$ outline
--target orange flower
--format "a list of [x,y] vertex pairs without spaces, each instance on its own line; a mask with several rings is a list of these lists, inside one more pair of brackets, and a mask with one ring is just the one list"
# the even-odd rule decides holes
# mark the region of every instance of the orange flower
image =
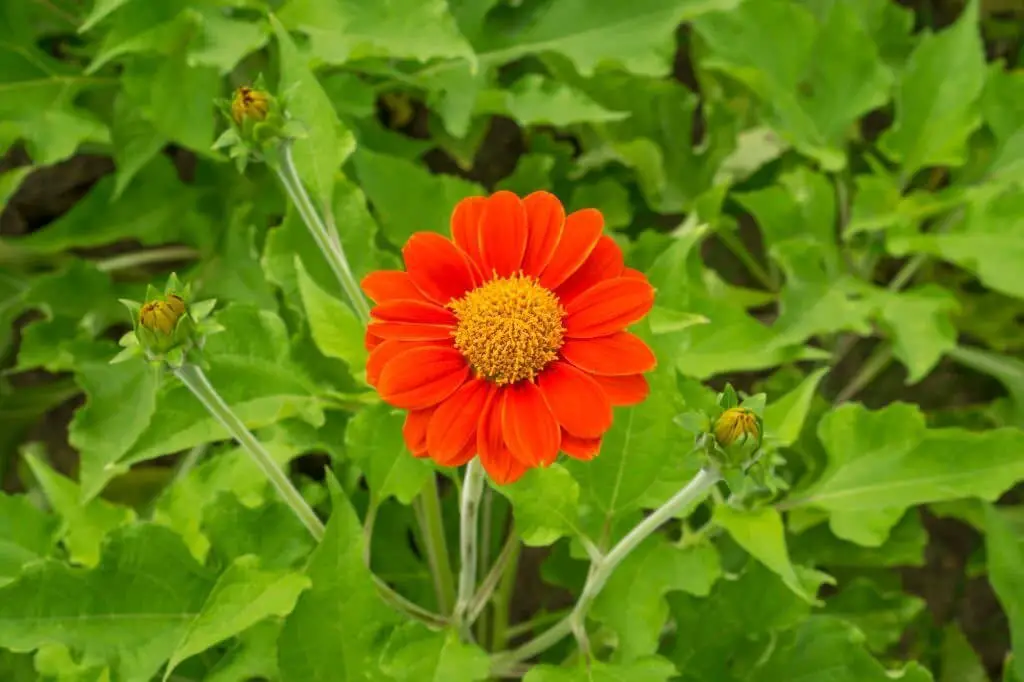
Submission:
[[414,233],[402,250],[407,271],[377,271],[365,277],[361,286],[374,303],[366,339],[368,349],[367,380],[389,404],[409,411],[403,431],[406,443],[415,456],[428,456],[442,466],[460,466],[477,454],[491,478],[499,484],[515,481],[529,468],[552,464],[560,450],[575,459],[590,460],[598,454],[602,437],[612,424],[612,407],[640,403],[650,390],[643,373],[655,368],[655,356],[642,340],[623,329],[644,317],[653,304],[654,290],[641,272],[624,267],[622,252],[610,237],[602,234],[603,218],[596,209],[584,209],[566,216],[559,199],[544,191],[522,198],[503,190],[487,198],[475,197],[460,201],[451,217],[452,240],[435,233]]

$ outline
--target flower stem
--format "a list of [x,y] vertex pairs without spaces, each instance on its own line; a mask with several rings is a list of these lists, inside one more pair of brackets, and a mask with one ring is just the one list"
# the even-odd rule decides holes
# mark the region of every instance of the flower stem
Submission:
[[[172,371],[200,401],[209,412],[249,454],[317,542],[323,539],[325,528],[322,522],[267,451],[218,393],[200,367],[189,362]],[[370,574],[382,598],[397,609],[414,618],[436,627],[442,626],[447,622],[444,617],[427,611],[396,592],[377,576]]]
[[518,561],[522,549],[522,545],[514,531],[510,531],[509,540],[495,564],[495,568],[501,567],[500,580],[494,600],[494,609],[493,628],[491,634],[491,648],[494,652],[503,650],[507,644],[510,635],[509,624],[510,607],[515,587],[518,568]]
[[618,565],[640,544],[666,521],[703,499],[720,479],[719,471],[706,466],[683,488],[660,507],[638,524],[604,556],[592,562],[582,594],[570,614],[544,632],[520,647],[502,656],[496,657],[492,669],[497,674],[546,650],[572,632],[582,633],[584,619],[593,603]]
[[453,620],[464,639],[469,639],[471,620],[468,616],[476,586],[477,560],[477,521],[482,493],[484,488],[485,473],[478,458],[473,458],[467,466],[461,500],[460,527],[460,553],[461,561],[457,599],[453,615]]
[[420,494],[419,502],[424,543],[429,566],[433,577],[437,600],[438,610],[442,613],[449,613],[455,601],[454,575],[452,570],[445,536],[441,506],[437,490],[436,477],[432,474]]
[[298,174],[292,155],[290,144],[286,142],[281,146],[280,164],[272,164],[278,177],[307,227],[310,233],[338,280],[353,309],[364,325],[369,320],[369,306],[349,265],[338,235],[331,231],[316,209]]
[[176,375],[200,401],[208,411],[243,447],[314,538],[319,542],[324,536],[324,525],[307,502],[267,451],[218,393],[199,366],[188,362],[173,371]]

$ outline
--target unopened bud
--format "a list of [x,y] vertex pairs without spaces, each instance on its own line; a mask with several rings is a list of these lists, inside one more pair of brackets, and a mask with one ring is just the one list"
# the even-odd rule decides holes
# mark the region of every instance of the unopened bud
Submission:
[[714,435],[720,446],[727,447],[743,439],[743,442],[759,442],[761,435],[759,421],[753,410],[742,407],[734,407],[724,411],[717,420],[714,427]]
[[173,333],[178,321],[185,312],[185,304],[181,298],[170,293],[164,300],[155,300],[145,303],[139,311],[139,323],[148,330],[166,336]]
[[269,98],[267,93],[247,86],[241,86],[235,92],[231,104],[231,111],[232,117],[236,123],[241,126],[246,119],[258,122],[265,120],[269,109]]

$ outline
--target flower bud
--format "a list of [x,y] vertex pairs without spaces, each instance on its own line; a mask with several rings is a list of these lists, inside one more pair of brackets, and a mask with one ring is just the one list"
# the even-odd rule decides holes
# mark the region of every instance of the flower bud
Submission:
[[172,294],[167,296],[165,300],[155,300],[145,303],[139,311],[139,322],[141,326],[159,335],[167,336],[173,333],[179,319],[185,312],[184,300]]
[[726,410],[720,415],[714,426],[714,436],[721,447],[726,448],[738,442],[759,442],[761,437],[759,421],[753,410],[742,407],[735,407]]
[[235,92],[231,104],[231,114],[236,124],[241,126],[246,119],[258,122],[266,120],[269,109],[269,97],[267,93],[247,86],[241,86]]

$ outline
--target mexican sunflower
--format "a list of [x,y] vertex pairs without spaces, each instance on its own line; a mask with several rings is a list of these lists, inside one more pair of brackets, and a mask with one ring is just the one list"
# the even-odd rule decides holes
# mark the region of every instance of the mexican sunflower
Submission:
[[406,271],[374,271],[363,280],[362,288],[374,302],[366,338],[368,350],[367,379],[387,403],[409,411],[402,432],[412,454],[429,457],[442,466],[458,466],[478,455],[486,471],[499,485],[517,480],[528,468],[550,465],[560,452],[585,461],[597,456],[603,434],[612,426],[612,407],[640,403],[649,391],[643,373],[655,368],[655,356],[643,341],[624,329],[642,318],[653,305],[654,290],[642,273],[624,266],[622,250],[603,232],[603,216],[593,208],[566,214],[559,200],[548,192],[536,192],[522,199],[504,190],[489,197],[470,197],[458,203],[451,217],[451,239],[430,231],[413,234],[402,250]]

